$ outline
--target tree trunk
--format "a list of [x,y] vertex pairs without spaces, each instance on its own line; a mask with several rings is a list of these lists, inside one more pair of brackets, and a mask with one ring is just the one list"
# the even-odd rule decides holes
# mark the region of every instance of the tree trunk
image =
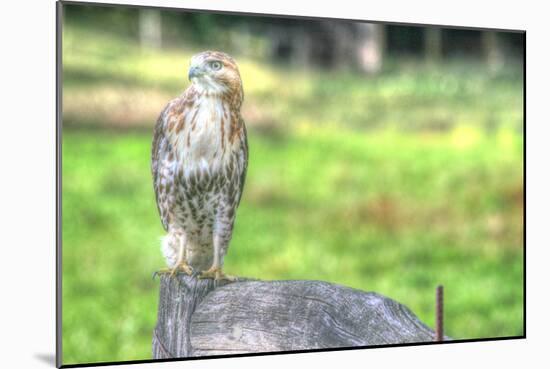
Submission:
[[141,47],[158,49],[161,47],[162,35],[162,30],[161,15],[160,11],[151,9],[142,9],[139,13],[139,27],[140,41]]
[[499,40],[497,32],[491,31],[482,31],[482,43],[486,60],[489,68],[492,72],[496,72],[502,67],[504,59],[503,54]]
[[277,351],[290,351],[301,350],[433,341],[435,333],[424,324],[406,307],[393,300],[372,292],[366,292],[321,281],[255,281],[242,279],[232,283],[201,280],[181,274],[176,276],[160,275],[160,294],[157,323],[153,337],[153,359]]
[[442,32],[441,28],[437,27],[426,27],[424,40],[425,46],[425,52],[426,60],[430,63],[436,63],[441,60],[442,52]]
[[379,72],[382,66],[386,44],[385,31],[385,26],[379,24],[363,23],[357,23],[356,27],[357,37],[356,50],[358,63],[361,70],[367,73],[375,73]]

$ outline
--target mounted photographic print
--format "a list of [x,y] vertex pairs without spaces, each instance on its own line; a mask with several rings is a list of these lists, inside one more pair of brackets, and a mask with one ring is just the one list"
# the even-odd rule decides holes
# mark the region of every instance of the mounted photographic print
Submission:
[[525,210],[524,31],[391,23],[387,22],[224,12],[109,4],[60,2],[58,6],[58,367],[128,362],[350,349],[525,337]]

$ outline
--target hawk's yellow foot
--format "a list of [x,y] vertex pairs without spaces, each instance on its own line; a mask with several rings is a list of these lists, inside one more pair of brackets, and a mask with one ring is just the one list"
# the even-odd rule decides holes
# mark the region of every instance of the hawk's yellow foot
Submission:
[[182,272],[188,275],[192,275],[193,271],[193,269],[184,261],[183,261],[177,265],[173,268],[163,268],[156,272],[156,274],[169,274],[171,277],[175,275],[180,272]]
[[216,267],[211,267],[210,269],[201,272],[198,277],[200,279],[205,279],[210,278],[215,280],[219,280],[236,281],[237,278],[235,276],[227,275],[223,273],[222,268]]
[[172,269],[168,268],[163,268],[158,270],[154,272],[153,273],[152,278],[155,279],[155,277],[159,276],[163,274],[170,274],[172,271]]
[[183,261],[176,265],[171,273],[172,275],[177,273],[180,271],[188,275],[192,275],[193,271],[193,270],[186,261]]

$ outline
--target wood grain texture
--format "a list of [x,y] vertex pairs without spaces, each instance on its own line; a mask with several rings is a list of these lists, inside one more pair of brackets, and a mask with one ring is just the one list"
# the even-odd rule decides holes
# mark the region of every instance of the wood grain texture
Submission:
[[242,353],[315,349],[433,341],[435,333],[423,323],[405,306],[393,300],[373,292],[366,292],[321,281],[255,281],[243,279],[233,283],[216,283],[211,280],[201,280],[183,275],[171,278],[163,274],[161,280],[158,319],[153,340],[153,358],[217,355]]

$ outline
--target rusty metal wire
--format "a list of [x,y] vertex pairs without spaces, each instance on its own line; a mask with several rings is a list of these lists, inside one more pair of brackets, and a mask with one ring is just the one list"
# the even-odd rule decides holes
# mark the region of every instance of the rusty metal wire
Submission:
[[439,285],[436,289],[436,322],[435,337],[435,341],[440,342],[444,340],[444,319],[443,315],[444,309],[444,303],[443,286]]

